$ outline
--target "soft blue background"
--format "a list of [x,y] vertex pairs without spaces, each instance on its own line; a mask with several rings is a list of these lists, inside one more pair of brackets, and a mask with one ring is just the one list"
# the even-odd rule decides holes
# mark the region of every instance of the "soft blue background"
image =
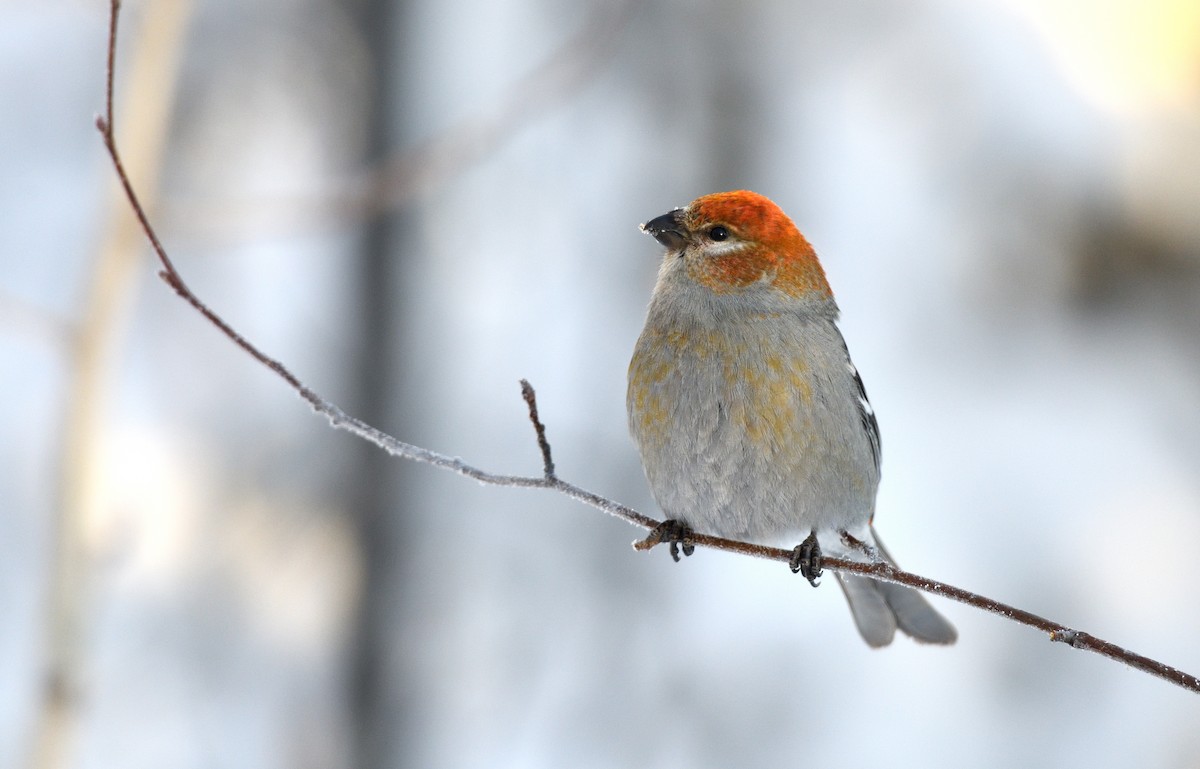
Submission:
[[[425,191],[409,209],[396,421],[380,427],[495,471],[536,474],[541,466],[515,383],[534,382],[562,477],[655,515],[624,421],[624,374],[660,253],[635,225],[707,191],[746,186],[775,198],[818,248],[844,313],[843,329],[880,418],[885,459],[877,526],[903,566],[1023,607],[1200,674],[1200,441],[1200,23],[1187,5],[977,3],[651,1],[630,6],[611,58],[569,95],[529,118],[481,162]],[[702,551],[682,565],[629,549],[638,531],[552,493],[489,489],[428,468],[399,468],[396,513],[411,520],[397,581],[396,666],[387,676],[405,734],[391,750],[392,764],[429,767],[752,766],[1200,767],[1200,697],[970,608],[938,602],[961,630],[957,647],[866,649],[832,584],[814,591],[780,566]],[[148,253],[134,282],[105,379],[94,513],[86,523],[85,698],[67,765],[75,767],[336,767],[349,765],[355,731],[348,714],[348,641],[362,581],[344,480],[356,441],[329,430],[279,382],[218,335],[156,280]],[[195,289],[235,325],[335,401],[349,397],[354,225],[275,216],[296,198],[329,193],[356,173],[369,74],[344,7],[318,2],[206,0],[192,9],[156,215],[165,241]],[[58,504],[71,331],[117,202],[93,114],[101,110],[106,2],[8,0],[0,8],[0,452],[0,766],[27,766],[39,701],[52,521]],[[581,2],[414,0],[402,22],[405,132],[416,141],[487,110],[591,16]],[[1183,40],[1179,62],[1154,59],[1159,34]],[[126,44],[135,46],[144,8],[132,2],[123,21]]]

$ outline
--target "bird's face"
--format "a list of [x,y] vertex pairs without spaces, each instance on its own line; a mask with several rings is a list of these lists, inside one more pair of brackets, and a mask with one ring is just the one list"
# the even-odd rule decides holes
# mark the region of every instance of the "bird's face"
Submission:
[[[681,269],[686,278],[716,294],[740,292],[755,287],[768,287],[793,297],[815,294],[831,296],[823,271],[811,246],[783,211],[766,197],[746,190],[705,195],[687,205],[642,224],[642,230],[654,237],[667,248],[666,259],[671,270]],[[681,260],[681,264],[671,265],[672,260]]]

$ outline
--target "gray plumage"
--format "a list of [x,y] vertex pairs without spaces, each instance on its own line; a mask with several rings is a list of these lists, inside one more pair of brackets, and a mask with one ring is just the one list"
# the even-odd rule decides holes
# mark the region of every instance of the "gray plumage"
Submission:
[[[689,207],[662,217],[644,228],[669,246],[630,368],[627,404],[631,432],[639,448],[649,485],[663,513],[704,533],[761,543],[795,545],[815,530],[825,551],[858,558],[841,547],[838,532],[847,531],[868,544],[875,544],[871,523],[880,476],[879,427],[837,325],[838,307],[827,290],[783,291],[776,282],[777,274],[765,269],[761,278],[730,290],[712,284],[705,272],[717,259],[750,259],[750,249],[759,248],[748,228],[731,221],[719,242],[704,236],[712,227]],[[890,643],[897,628],[924,643],[953,643],[956,631],[916,590],[855,576],[837,575],[861,635],[873,647]]]

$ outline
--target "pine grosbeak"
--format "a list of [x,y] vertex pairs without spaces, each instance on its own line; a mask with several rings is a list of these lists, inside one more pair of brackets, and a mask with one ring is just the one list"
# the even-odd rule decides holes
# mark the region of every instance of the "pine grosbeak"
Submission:
[[[814,583],[821,570],[818,534],[826,535],[828,551],[863,558],[841,538],[844,532],[891,560],[873,533],[872,522],[880,471],[880,441],[876,419],[837,324],[839,311],[816,253],[790,220],[771,200],[750,191],[709,194],[641,226],[667,248],[629,371],[627,402],[629,421],[653,495],[669,520],[670,539],[686,543],[687,530],[762,543],[805,539],[792,563]],[[841,572],[837,575],[862,638],[873,648],[890,644],[897,628],[921,642],[947,644],[956,641],[956,629],[912,589]]]

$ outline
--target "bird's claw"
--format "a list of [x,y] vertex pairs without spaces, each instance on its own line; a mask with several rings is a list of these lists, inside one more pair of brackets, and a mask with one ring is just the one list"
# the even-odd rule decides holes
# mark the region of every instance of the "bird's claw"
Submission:
[[799,545],[795,547],[788,564],[793,573],[800,573],[814,587],[819,586],[819,579],[822,573],[822,558],[821,549],[814,531]]
[[677,519],[669,519],[664,521],[655,528],[647,539],[659,542],[665,542],[669,544],[669,552],[675,562],[680,562],[680,549],[685,556],[691,556],[695,548],[692,539],[693,530],[685,523]]

